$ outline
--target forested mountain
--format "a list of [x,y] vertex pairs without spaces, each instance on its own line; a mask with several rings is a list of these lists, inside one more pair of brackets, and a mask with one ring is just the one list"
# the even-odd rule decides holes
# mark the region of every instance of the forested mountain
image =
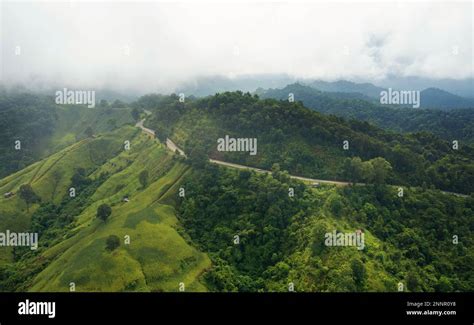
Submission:
[[[156,131],[157,139],[129,125],[83,138],[46,158],[0,180],[0,193],[13,192],[17,195],[0,198],[0,231],[31,231],[39,234],[38,249],[0,247],[0,291],[69,291],[73,282],[77,291],[194,291],[288,291],[290,286],[296,291],[399,291],[401,285],[404,291],[471,291],[474,287],[472,226],[473,197],[452,195],[429,187],[472,193],[472,148],[465,146],[454,152],[449,143],[427,134],[403,135],[387,132],[363,122],[349,121],[312,111],[299,103],[259,98],[248,93],[232,92],[199,99],[187,97],[183,104],[178,96],[146,95],[130,105],[151,111],[147,125]],[[238,137],[258,138],[258,154],[216,151],[216,139],[227,135]],[[364,248],[327,246],[325,239],[326,233],[363,231],[365,238]],[[288,172],[305,176],[344,179],[368,184],[342,187],[312,184],[289,177]],[[207,156],[270,169],[272,174],[212,165]],[[168,136],[185,148],[187,158],[172,152],[163,144]],[[76,113],[69,127],[72,134],[83,127]],[[387,183],[422,186],[403,186],[404,195]],[[349,140],[349,150],[343,150],[343,140]],[[31,196],[20,195],[27,185]],[[70,188],[75,188],[75,196],[70,195]],[[53,127],[51,132],[63,133]]]
[[53,134],[56,118],[55,111],[51,102],[43,98],[29,94],[9,96],[2,95],[0,98],[0,132],[2,132],[2,140],[0,144],[0,176],[4,176],[12,172],[25,167],[37,159],[41,154],[41,150],[40,143],[43,138],[49,137]]
[[[405,200],[387,187],[354,187],[343,189],[327,188],[313,189],[288,178],[285,172],[275,172],[271,177],[243,171],[238,172],[210,166],[197,170],[185,180],[188,199],[179,202],[179,218],[192,239],[201,250],[208,252],[214,265],[203,277],[213,291],[288,291],[288,286],[293,283],[295,291],[398,291],[401,283],[407,291],[467,291],[474,286],[472,239],[470,225],[474,208],[474,199],[456,198],[431,191],[409,191]],[[323,241],[325,234],[336,229],[339,233],[361,229],[365,234],[366,249],[358,250],[354,247],[327,247]],[[452,245],[452,233],[463,237],[463,245]],[[295,188],[295,197],[288,197],[288,188]],[[240,243],[235,243],[236,235]]]
[[[396,190],[383,185],[339,189],[332,186],[311,187],[291,178],[275,164],[272,176],[229,169],[174,156],[155,140],[130,127],[125,127],[93,139],[89,138],[0,182],[1,189],[12,189],[29,179],[34,190],[41,199],[27,208],[20,197],[0,200],[0,229],[27,229],[40,233],[38,250],[0,248],[0,291],[69,291],[72,282],[76,291],[179,291],[182,283],[188,291],[288,291],[291,284],[297,292],[398,291],[401,283],[405,291],[471,291],[474,285],[472,238],[469,224],[474,208],[473,198],[460,198],[435,191],[406,189],[405,198],[399,198]],[[350,232],[358,229],[365,233],[365,249],[359,250],[355,247],[327,247],[324,234],[332,232]],[[104,203],[112,210],[106,221],[95,214]],[[130,236],[131,244],[112,244],[112,239]],[[70,186],[76,187],[78,196],[73,198],[66,194]],[[131,149],[127,151],[120,147],[125,139],[131,139]],[[460,238],[459,244],[452,245],[452,233]],[[147,171],[147,182],[140,181],[142,172]],[[13,207],[16,216],[4,218]],[[294,188],[294,197],[288,196],[288,188]],[[186,190],[185,196],[180,196],[181,188]]]
[[457,140],[472,143],[474,139],[474,110],[468,109],[444,111],[434,110],[390,107],[371,102],[358,99],[355,93],[348,93],[344,95],[340,93],[322,92],[300,84],[293,84],[280,89],[271,89],[265,90],[261,89],[258,93],[262,98],[271,98],[287,100],[289,92],[295,95],[295,101],[301,101],[305,106],[326,114],[332,114],[346,118],[366,121],[382,128],[399,132],[418,132],[427,131],[449,141]]
[[357,83],[344,80],[340,80],[335,82],[329,82],[318,80],[317,81],[307,82],[304,84],[317,90],[325,92],[329,95],[332,93],[347,93],[348,98],[357,98],[378,103],[380,99],[381,92],[390,88],[397,90],[416,90],[420,91],[420,107],[424,108],[446,110],[465,108],[474,108],[474,84],[471,87],[470,97],[463,97],[451,93],[442,89],[433,87],[419,87],[413,88],[408,82],[406,85],[398,83],[391,84],[387,80],[388,87],[384,88],[376,86],[370,83]]
[[380,92],[386,89],[374,85],[370,83],[357,83],[344,80],[341,80],[333,82],[329,82],[320,80],[315,80],[317,81],[309,82],[307,85],[318,90],[325,92],[355,93],[363,94],[368,98],[379,100],[380,96]]
[[[346,158],[360,157],[364,162],[380,157],[388,161],[392,170],[386,176],[386,181],[393,184],[433,186],[444,190],[470,194],[473,190],[474,178],[474,148],[464,143],[456,150],[450,141],[442,140],[426,132],[404,135],[384,131],[367,123],[354,120],[346,121],[338,117],[324,115],[306,108],[299,102],[278,101],[271,99],[260,100],[256,95],[235,92],[219,94],[202,99],[181,103],[176,100],[172,104],[149,107],[155,114],[148,124],[160,134],[171,138],[192,154],[195,147],[202,148],[212,157],[262,168],[270,169],[273,163],[278,163],[292,174],[324,179],[348,180]],[[216,140],[227,135],[237,138],[258,138],[258,155],[250,155],[246,152],[218,152]],[[351,174],[356,178],[369,179],[370,177]],[[349,146],[344,150],[344,142]]]
[[[428,108],[447,110],[457,108],[465,108],[474,109],[474,98],[464,98],[450,93],[441,89],[435,88],[428,88],[421,91],[420,95],[421,101],[421,107]],[[474,95],[474,88],[473,93]]]
[[406,76],[388,75],[383,79],[377,80],[375,83],[379,86],[384,88],[403,89],[421,90],[431,88],[437,88],[442,89],[450,93],[466,98],[474,98],[474,78],[470,77],[462,79],[444,78],[432,78],[416,76]]

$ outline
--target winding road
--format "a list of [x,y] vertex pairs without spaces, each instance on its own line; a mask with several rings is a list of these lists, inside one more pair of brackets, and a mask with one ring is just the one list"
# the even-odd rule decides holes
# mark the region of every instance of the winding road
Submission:
[[[232,168],[241,169],[245,169],[255,171],[255,172],[271,174],[271,171],[248,166],[244,165],[236,164],[214,159],[208,159],[211,163]],[[326,180],[303,177],[299,176],[289,175],[289,177],[293,179],[297,179],[302,181],[307,182],[323,184],[329,184],[337,186],[347,186],[351,184],[350,182],[337,181],[331,180]],[[167,138],[166,143],[167,148],[173,152],[177,150],[181,156],[187,157],[183,150],[178,147],[171,139]],[[145,118],[137,122],[135,126],[140,128],[146,133],[151,135],[155,138],[155,131],[147,128],[143,125],[146,119]],[[440,191],[444,194],[447,194],[462,197],[468,197],[468,195],[457,193],[445,191]],[[143,110],[147,115],[151,115],[151,112],[147,110]],[[364,183],[356,183],[356,185],[367,185]],[[397,188],[399,186],[393,185]]]
[[[243,165],[213,159],[209,159],[210,162],[215,164],[238,169],[245,169],[255,171],[261,173],[266,173],[271,174],[271,171]],[[304,181],[308,182],[324,184],[330,184],[338,186],[347,186],[351,184],[348,182],[325,180],[309,178],[297,176],[289,175],[290,178]],[[171,139],[167,138],[166,143],[167,148],[173,152],[177,150],[181,156],[187,157],[183,150],[178,147]],[[144,126],[145,118],[137,122],[135,126],[141,128],[143,132],[155,137],[155,131]],[[145,110],[146,114],[150,116],[151,112]]]
[[[209,159],[210,162],[216,164],[233,168],[240,169],[246,169],[254,171],[261,173],[266,173],[271,174],[271,171],[261,169],[253,167],[246,166],[213,159]],[[290,178],[295,179],[301,180],[307,182],[317,183],[324,184],[330,184],[338,186],[347,186],[351,184],[352,183],[346,182],[336,181],[316,179],[297,176],[291,175],[289,175]]]
[[[166,145],[168,149],[174,152],[178,151],[181,156],[187,157],[183,150],[180,149],[173,141],[168,138],[166,140]],[[144,121],[145,123],[146,118],[143,119],[137,122],[135,126],[141,128],[143,132],[144,132],[154,137],[155,137],[155,131],[144,126]],[[146,110],[145,109],[145,114],[146,112],[148,116],[152,113]]]

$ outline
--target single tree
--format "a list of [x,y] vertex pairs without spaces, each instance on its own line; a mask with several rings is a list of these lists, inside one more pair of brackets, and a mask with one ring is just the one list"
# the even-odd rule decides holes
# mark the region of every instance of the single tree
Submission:
[[103,204],[99,206],[97,210],[97,218],[99,218],[105,222],[111,214],[112,212],[112,210],[110,206],[106,204]]
[[384,184],[390,173],[392,169],[391,165],[388,161],[381,157],[377,157],[369,161],[373,168],[373,179],[374,183],[379,184]]
[[39,201],[39,198],[33,190],[30,184],[24,184],[20,186],[19,191],[19,195],[21,199],[25,201],[27,208],[27,212],[29,212],[29,208],[30,204],[34,203]]
[[441,292],[451,292],[453,291],[453,287],[449,278],[443,275],[442,275],[438,281],[438,282],[435,288],[436,288],[436,291]]
[[278,163],[274,163],[271,168],[271,172],[274,174],[279,173],[281,169],[280,166],[280,164]]
[[335,216],[340,217],[342,213],[344,208],[344,204],[340,195],[334,193],[329,196],[327,200],[327,203],[330,210]]
[[91,182],[87,177],[86,175],[86,171],[84,168],[80,167],[79,167],[77,168],[76,168],[72,177],[71,178],[71,185],[74,187],[80,187],[84,185],[86,185]]
[[115,235],[110,235],[106,240],[106,248],[111,251],[112,251],[119,247],[120,245],[120,238]]
[[361,163],[361,177],[364,182],[369,183],[373,183],[374,179],[374,170],[373,165],[369,162],[371,161],[366,161]]

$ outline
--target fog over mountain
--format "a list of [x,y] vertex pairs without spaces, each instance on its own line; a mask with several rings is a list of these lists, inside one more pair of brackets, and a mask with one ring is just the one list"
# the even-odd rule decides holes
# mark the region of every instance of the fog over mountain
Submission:
[[[1,82],[7,85],[22,84],[29,88],[46,90],[59,87],[105,88],[139,94],[153,91],[168,92],[180,89],[194,89],[203,79],[216,77],[229,81],[219,85],[229,90],[242,84],[251,90],[259,87],[279,87],[297,80],[335,80],[369,81],[378,86],[390,87],[390,80],[410,81],[410,87],[418,87],[421,80],[430,80],[422,88],[433,86],[443,88],[435,80],[448,80],[446,90],[464,96],[469,92],[469,79],[473,76],[472,2],[394,3],[385,1],[361,3],[301,2],[206,2],[197,4],[190,1],[179,3],[123,2],[119,3],[70,1],[58,2],[31,2],[3,1],[1,5]],[[249,76],[281,76],[278,81],[270,81],[271,77],[260,78],[260,84]]]

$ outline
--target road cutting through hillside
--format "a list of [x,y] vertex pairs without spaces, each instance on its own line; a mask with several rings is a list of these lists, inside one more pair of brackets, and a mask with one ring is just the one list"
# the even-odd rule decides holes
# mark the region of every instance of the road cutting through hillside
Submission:
[[[209,159],[210,162],[215,164],[238,169],[243,169],[252,170],[261,173],[266,173],[271,174],[271,171],[253,167],[232,163],[214,159]],[[296,179],[308,182],[323,184],[329,184],[339,186],[347,186],[351,184],[348,182],[343,182],[339,181],[325,180],[309,178],[298,176],[289,175],[290,178]],[[167,138],[166,143],[167,148],[173,152],[178,151],[180,155],[186,157],[186,155],[183,150],[176,145],[171,139]],[[145,118],[137,122],[135,126],[141,128],[143,132],[155,137],[155,131],[144,126]],[[148,111],[144,111],[148,116],[152,113]]]
[[[271,174],[271,171],[249,166],[232,163],[214,159],[209,159],[210,163],[237,169],[245,169],[254,171],[260,173],[264,173]],[[338,186],[347,186],[353,184],[349,182],[330,180],[326,180],[310,178],[299,176],[289,175],[289,177],[293,179],[297,179],[306,182],[310,182],[313,184],[328,184]],[[167,148],[173,152],[178,151],[181,156],[187,157],[183,150],[176,145],[171,139],[167,138],[166,143]],[[136,123],[136,127],[140,128],[146,133],[155,137],[155,131],[147,128],[143,125],[146,119],[145,118]],[[453,195],[461,197],[468,197],[468,195],[457,193],[445,191],[441,191],[442,193],[447,194]],[[151,115],[151,111],[145,110],[146,115]],[[367,185],[364,183],[357,183],[354,185]],[[401,186],[391,185],[397,187],[403,187]]]

